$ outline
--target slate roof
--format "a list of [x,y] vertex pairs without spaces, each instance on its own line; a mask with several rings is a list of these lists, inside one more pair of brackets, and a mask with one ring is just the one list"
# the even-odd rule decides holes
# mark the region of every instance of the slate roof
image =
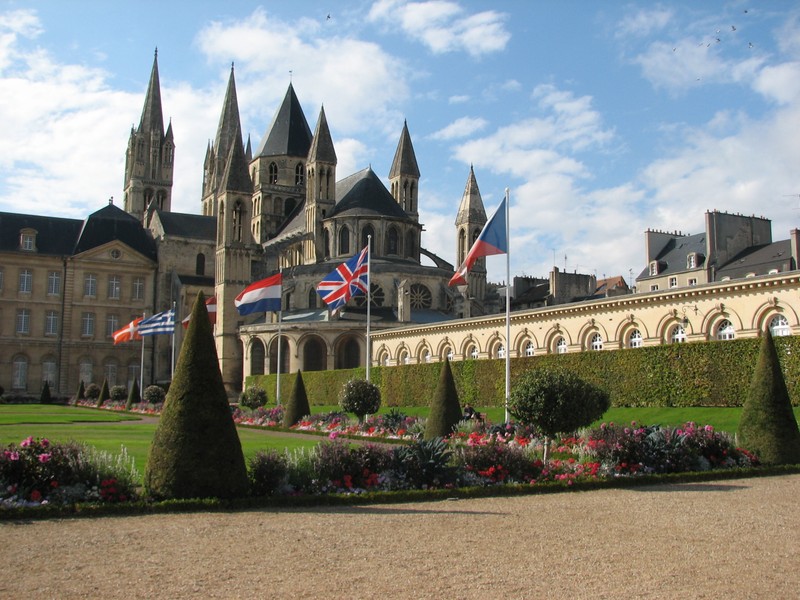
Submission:
[[[672,238],[661,252],[655,258],[659,263],[658,278],[672,273],[685,272],[687,268],[687,256],[692,253],[696,253],[699,257],[695,268],[699,269],[704,267],[706,250],[706,232]],[[637,280],[651,278],[648,264],[640,274]]]
[[20,251],[20,239],[19,234],[22,229],[29,228],[37,231],[36,242],[36,252],[40,254],[60,256],[67,256],[71,255],[77,238],[83,225],[83,220],[56,217],[0,212],[0,251],[7,252]]
[[398,204],[372,169],[369,167],[337,182],[336,187],[336,195],[337,201],[331,216],[341,216],[351,214],[385,216],[400,219],[410,219],[409,215]]
[[333,143],[324,110],[322,106],[313,137],[311,148],[308,155],[308,162],[323,162],[333,164],[337,164],[337,159]]
[[157,210],[158,217],[164,229],[166,235],[207,240],[214,241],[216,237],[216,217],[192,214],[168,212]]
[[716,270],[716,279],[721,280],[724,276],[733,279],[743,278],[752,273],[756,275],[767,275],[770,270],[777,269],[780,273],[792,270],[797,267],[792,265],[791,244],[790,240],[782,240],[780,241],[745,249],[726,264]]
[[105,207],[91,214],[84,222],[72,254],[79,254],[115,240],[119,240],[149,259],[157,262],[157,255],[155,242],[137,219],[116,206],[110,204]]
[[285,97],[279,109],[273,119],[255,156],[281,156],[285,155],[306,158],[309,152],[312,138],[312,134],[292,85],[290,84]]
[[406,122],[405,120],[403,128],[390,171],[390,178],[397,177],[403,175],[411,176],[417,178],[421,177],[413,146]]

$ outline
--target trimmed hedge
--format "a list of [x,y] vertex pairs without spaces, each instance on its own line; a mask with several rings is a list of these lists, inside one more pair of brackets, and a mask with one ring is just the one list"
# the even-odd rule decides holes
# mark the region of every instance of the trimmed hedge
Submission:
[[[571,353],[563,355],[544,355],[511,359],[511,386],[523,372],[535,366],[542,368],[557,365],[576,372],[578,376],[608,392],[614,407],[643,407],[742,406],[747,396],[759,352],[760,338],[725,341],[698,342],[609,351]],[[428,406],[438,383],[441,362],[421,364],[371,368],[371,381],[380,388],[384,407]],[[478,406],[504,406],[505,364],[503,360],[468,360],[452,362],[451,366],[460,400]],[[303,377],[310,402],[315,405],[337,405],[340,388],[351,378],[365,378],[365,368],[304,372]],[[788,336],[774,339],[792,405],[800,405],[800,361],[791,358],[800,356],[800,337]],[[275,389],[275,375],[248,376],[246,386],[258,385],[266,389]],[[281,397],[287,400],[294,375],[282,374]]]

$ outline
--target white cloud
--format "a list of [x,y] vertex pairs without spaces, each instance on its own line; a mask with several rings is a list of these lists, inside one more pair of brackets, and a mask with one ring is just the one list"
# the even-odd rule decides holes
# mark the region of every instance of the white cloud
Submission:
[[485,118],[462,117],[430,135],[429,138],[437,140],[448,140],[466,137],[485,128],[488,122]]
[[673,11],[660,7],[636,10],[633,14],[628,15],[620,21],[615,32],[616,37],[646,37],[651,35],[655,32],[664,29],[671,21],[673,17]]
[[405,33],[421,42],[436,54],[451,52],[465,52],[474,57],[503,50],[506,46],[511,36],[504,24],[505,14],[491,10],[466,15],[464,10],[458,3],[444,0],[433,0],[422,2],[410,2],[403,0],[379,0],[372,5],[367,20],[393,26],[399,23]]
[[467,102],[471,99],[469,95],[455,95],[448,98],[448,104],[459,104]]

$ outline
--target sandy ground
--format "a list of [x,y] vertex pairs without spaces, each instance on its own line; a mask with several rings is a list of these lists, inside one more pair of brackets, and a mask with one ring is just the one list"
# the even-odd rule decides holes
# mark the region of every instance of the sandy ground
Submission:
[[0,573],[0,598],[593,598],[797,598],[800,594],[800,475],[537,496],[335,508],[311,508],[65,520],[0,524],[3,567]]

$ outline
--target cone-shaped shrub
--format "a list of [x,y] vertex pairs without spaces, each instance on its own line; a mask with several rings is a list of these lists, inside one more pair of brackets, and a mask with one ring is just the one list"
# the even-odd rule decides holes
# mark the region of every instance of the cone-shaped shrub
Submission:
[[800,431],[792,409],[791,403],[771,333],[767,330],[764,334],[757,363],[749,391],[742,410],[738,431],[738,441],[741,446],[756,454],[763,464],[800,464]]
[[459,399],[449,362],[446,358],[443,364],[435,393],[430,406],[430,413],[426,423],[424,439],[428,440],[449,435],[462,418],[462,414]]
[[50,404],[52,400],[51,395],[49,384],[47,381],[45,381],[40,395],[40,404]]
[[85,386],[83,381],[81,378],[78,388],[75,399],[76,401],[80,400],[84,400],[86,399],[85,392]]
[[110,399],[110,392],[108,383],[107,379],[104,379],[100,392],[97,403],[97,407],[102,407],[104,403]]
[[133,383],[129,391],[126,403],[126,410],[129,411],[132,409],[132,404],[141,402],[140,391],[139,387],[138,380],[134,379]]
[[283,425],[288,428],[296,424],[303,417],[310,414],[310,408],[306,391],[301,372],[299,369],[294,383],[290,397],[284,408],[284,416]]
[[166,397],[159,422],[153,438],[145,471],[144,484],[146,492],[154,498],[204,498],[208,497],[229,498],[245,496],[249,490],[245,461],[218,365],[218,359],[204,298],[201,292],[195,302],[172,382]]

